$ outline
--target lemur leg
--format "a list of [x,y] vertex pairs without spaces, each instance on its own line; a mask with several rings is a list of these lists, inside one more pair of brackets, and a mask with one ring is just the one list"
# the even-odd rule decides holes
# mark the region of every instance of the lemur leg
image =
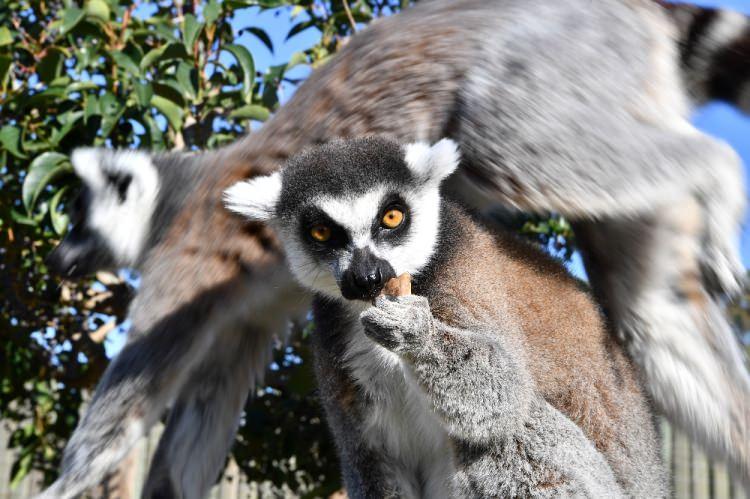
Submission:
[[[110,364],[98,386],[90,405],[67,445],[63,456],[60,478],[38,497],[64,499],[75,497],[98,483],[102,476],[114,469],[138,440],[156,423],[168,404],[175,399],[188,376],[199,363],[215,339],[216,329],[220,330],[230,318],[227,312],[227,296],[231,296],[228,290],[242,287],[242,281],[229,281],[202,294],[198,303],[189,301],[157,319],[149,321],[134,317],[130,341]],[[158,309],[158,300],[152,306],[139,307],[146,310]],[[142,292],[135,298],[140,300],[151,298]]]
[[592,286],[611,324],[644,374],[645,385],[660,409],[673,421],[699,440],[711,454],[732,456],[732,464],[747,481],[750,477],[750,383],[741,350],[723,313],[721,301],[710,294],[704,285],[711,276],[704,272],[705,245],[711,243],[710,232],[712,223],[699,198],[687,197],[683,201],[661,209],[649,216],[631,220],[609,220],[605,223],[580,223],[574,226],[580,244]]
[[270,339],[277,331],[262,331],[250,327],[225,330],[206,353],[201,363],[187,380],[181,393],[171,410],[165,430],[153,459],[142,495],[146,499],[168,497],[176,497],[188,499],[206,497],[222,469],[233,442],[241,414],[249,392],[262,378],[265,368],[270,362]]
[[458,469],[453,491],[460,497],[578,496],[597,497],[617,497],[621,492],[609,465],[577,426],[538,395],[525,365],[523,346],[513,340],[513,334],[498,334],[477,324],[477,331],[449,327],[433,318],[427,300],[420,296],[378,297],[375,306],[364,312],[362,318],[366,333],[370,338],[400,355],[412,368],[414,379],[431,400],[435,411],[444,423],[451,438]]

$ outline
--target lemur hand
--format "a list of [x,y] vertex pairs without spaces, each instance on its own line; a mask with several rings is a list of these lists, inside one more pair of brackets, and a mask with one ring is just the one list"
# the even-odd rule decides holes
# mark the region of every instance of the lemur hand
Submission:
[[421,296],[412,295],[398,296],[386,296],[382,295],[376,298],[374,306],[363,312],[360,317],[367,336],[384,347],[397,353],[407,354],[415,351],[423,344],[434,326],[434,321],[427,299]]

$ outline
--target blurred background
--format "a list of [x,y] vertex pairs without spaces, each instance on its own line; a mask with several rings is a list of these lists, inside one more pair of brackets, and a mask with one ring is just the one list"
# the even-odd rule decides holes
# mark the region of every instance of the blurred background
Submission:
[[[317,1],[305,0],[142,1],[134,3],[111,0],[62,1],[8,0],[0,1],[0,498],[25,497],[55,478],[62,449],[78,420],[81,409],[109,360],[123,346],[128,328],[125,313],[139,276],[126,268],[116,274],[102,273],[80,282],[63,281],[49,274],[42,260],[66,232],[69,221],[65,212],[77,189],[68,156],[73,148],[85,145],[161,150],[217,148],[258,127],[293,94],[297,85],[341,47],[351,34],[379,17],[394,14],[409,4],[406,0]],[[266,382],[248,403],[225,477],[212,494],[225,498],[286,495],[327,496],[340,488],[337,464],[315,395],[305,325],[298,325],[288,344],[279,343]],[[664,425],[666,459],[675,472],[674,486],[678,497],[740,497],[743,493],[721,466],[708,462],[692,444]],[[725,104],[713,103],[698,110],[693,119],[700,128],[729,142],[750,166],[750,120]],[[564,218],[529,218],[519,222],[518,231],[538,241],[563,260],[574,274],[585,279],[571,230]],[[124,475],[134,492],[142,481],[156,433],[133,453]],[[743,341],[750,340],[750,302],[745,298],[727,308]],[[732,8],[750,15],[750,0],[694,3]],[[742,261],[750,265],[750,231],[742,231]],[[107,495],[107,485],[96,494]]]

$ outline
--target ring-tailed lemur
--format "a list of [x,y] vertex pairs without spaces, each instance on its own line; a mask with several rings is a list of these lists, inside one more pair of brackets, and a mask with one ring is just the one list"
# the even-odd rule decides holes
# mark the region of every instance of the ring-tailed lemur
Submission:
[[[96,393],[92,405],[106,409],[87,412],[81,425],[100,428],[113,423],[112,400],[127,400],[137,416],[119,423],[106,442],[112,453],[104,452],[84,462],[69,459],[82,454],[77,451],[96,445],[87,439],[100,437],[77,432],[68,444],[68,459],[63,465],[63,475],[79,481],[80,475],[64,472],[70,468],[98,477],[127,453],[129,447],[116,439],[136,439],[160,418],[166,404],[171,403],[171,411],[144,487],[143,497],[204,497],[215,482],[231,446],[248,393],[262,377],[269,362],[272,338],[283,333],[289,318],[306,313],[310,301],[291,278],[271,231],[259,225],[226,227],[222,233],[227,253],[206,255],[198,240],[172,241],[173,251],[163,260],[148,259],[149,251],[164,244],[171,226],[190,224],[217,211],[213,196],[200,195],[207,205],[190,211],[190,219],[184,218],[185,205],[198,189],[210,189],[225,163],[212,164],[206,156],[169,153],[151,157],[139,152],[113,152],[84,148],[72,154],[73,169],[83,182],[72,212],[72,229],[48,258],[51,269],[67,277],[83,276],[96,270],[129,267],[140,270],[143,279],[128,315],[133,324],[124,350],[112,362]],[[190,260],[210,274],[198,278],[183,273]],[[51,497],[67,497],[66,489],[82,490],[76,485],[61,484],[49,491]],[[161,363],[180,365],[167,376],[157,376]],[[247,240],[256,237],[259,244],[247,246]],[[159,404],[150,402],[158,394]],[[191,286],[182,286],[188,277]],[[158,337],[159,345],[150,342]]]
[[[139,337],[122,352],[134,361],[114,363],[98,388],[99,400],[116,400],[114,404],[91,406],[101,416],[84,418],[68,448],[58,490],[71,495],[102,479],[84,466],[94,456],[107,456],[103,468],[111,469],[139,433],[127,433],[123,422],[139,422],[141,432],[148,428],[142,408],[158,414],[170,398],[158,378],[185,379],[186,365],[225,365],[214,350],[182,347],[215,333],[206,320],[194,322],[189,332],[173,332],[182,343],[164,342],[157,336],[179,321],[160,320],[209,306],[219,312],[226,296],[210,292],[232,278],[239,280],[281,258],[266,231],[244,232],[241,223],[219,209],[221,191],[237,180],[269,172],[306,145],[338,137],[386,133],[403,141],[434,140],[447,135],[457,141],[465,156],[461,174],[449,183],[469,204],[481,201],[460,183],[486,188],[481,199],[536,212],[559,210],[576,224],[577,234],[596,296],[636,362],[643,368],[648,390],[665,413],[746,477],[750,476],[750,451],[747,446],[748,374],[715,294],[737,289],[732,275],[739,270],[734,240],[743,194],[735,156],[688,125],[689,107],[713,98],[726,99],[748,112],[749,35],[747,18],[728,12],[669,4],[668,13],[646,0],[592,2],[433,0],[381,21],[358,33],[332,60],[315,72],[261,129],[222,152],[201,157],[207,174],[189,194],[163,237],[143,254],[141,293],[159,300],[138,299],[130,308],[133,316],[153,318],[135,329]],[[147,392],[117,388],[111,379],[134,380],[157,387]],[[237,236],[256,249],[237,266]],[[212,468],[222,465],[173,455],[169,459]],[[182,413],[186,423],[202,419],[196,405]],[[229,294],[250,304],[267,296],[242,296],[236,290]],[[164,184],[165,196],[180,196],[178,185]],[[160,370],[150,368],[151,352],[158,352]],[[214,404],[223,407],[226,390],[218,390]],[[206,425],[196,425],[200,440],[206,437]],[[195,386],[182,387],[185,401]],[[180,480],[172,480],[176,495],[180,494]]]
[[[604,497],[665,497],[667,493],[653,418],[634,371],[615,338],[608,335],[595,305],[569,276],[538,249],[484,231],[457,206],[441,199],[439,184],[459,166],[456,145],[445,139],[431,148],[421,142],[404,146],[378,137],[333,142],[293,157],[281,172],[239,183],[226,191],[227,207],[255,221],[267,222],[279,233],[293,275],[314,293],[314,350],[321,395],[340,453],[346,488],[351,497],[528,497],[538,495]],[[377,297],[388,280],[407,271],[419,296]]]

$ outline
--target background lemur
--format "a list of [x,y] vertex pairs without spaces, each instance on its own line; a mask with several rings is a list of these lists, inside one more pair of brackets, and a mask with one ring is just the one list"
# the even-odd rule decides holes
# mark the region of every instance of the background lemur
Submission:
[[[68,447],[60,481],[53,490],[71,495],[102,478],[84,465],[98,455],[103,469],[110,469],[151,422],[143,414],[158,414],[176,392],[183,389],[183,400],[213,391],[212,384],[224,383],[212,399],[216,407],[230,406],[233,380],[208,377],[204,383],[165,386],[161,379],[185,380],[193,365],[224,365],[220,349],[200,348],[216,337],[214,312],[229,324],[242,311],[225,305],[227,297],[250,308],[277,297],[251,287],[281,259],[272,234],[259,226],[246,227],[220,209],[220,192],[237,180],[274,171],[284,159],[309,144],[342,137],[382,133],[404,141],[454,138],[465,156],[461,169],[448,186],[470,203],[478,200],[471,189],[483,187],[484,200],[535,212],[558,210],[573,221],[597,299],[646,377],[646,386],[662,411],[748,477],[748,376],[728,325],[720,315],[716,295],[737,289],[733,276],[739,269],[733,240],[742,201],[742,181],[735,157],[725,148],[697,132],[687,122],[689,96],[695,105],[712,98],[726,99],[749,111],[747,76],[750,59],[746,18],[731,13],[674,6],[669,11],[679,23],[673,24],[659,6],[643,1],[572,2],[433,0],[379,22],[357,34],[341,52],[311,76],[260,131],[224,150],[194,159],[208,172],[190,189],[159,240],[143,247],[141,295],[130,311],[139,318],[131,341],[100,385],[96,401]],[[206,490],[214,478],[185,493],[181,483],[211,474],[185,468],[216,469],[222,465],[172,454],[171,485],[178,496]],[[197,441],[211,438],[197,406],[188,403],[179,417],[168,424]],[[160,181],[159,196],[181,198],[184,186]],[[155,388],[145,391],[126,388],[134,382]]]
[[[141,153],[83,149],[75,151],[71,161],[83,184],[72,214],[73,225],[64,241],[48,258],[50,265],[63,275],[78,276],[103,268],[132,267],[141,271],[142,283],[130,309],[132,328],[124,351],[114,359],[100,384],[108,389],[97,391],[91,404],[102,410],[88,411],[80,425],[114,429],[104,440],[99,434],[75,433],[68,445],[68,456],[88,456],[77,449],[112,449],[79,461],[69,459],[64,465],[72,482],[47,491],[53,497],[67,497],[65,490],[84,490],[74,482],[100,476],[128,452],[120,439],[136,439],[159,419],[167,402],[173,404],[142,494],[146,497],[172,497],[179,490],[179,497],[203,497],[218,477],[232,442],[248,393],[261,378],[269,362],[272,337],[283,333],[290,316],[307,313],[309,299],[292,280],[272,232],[260,224],[221,228],[225,253],[205,257],[199,237],[166,241],[174,224],[192,224],[216,211],[211,193],[225,163],[214,164],[199,155],[167,154],[150,157]],[[110,405],[116,400],[129,400],[128,412],[138,414],[124,421],[111,421],[121,409]],[[185,274],[184,267],[191,259],[205,271],[202,277]],[[186,220],[186,204],[191,197],[207,201],[202,208],[192,204]],[[173,363],[181,367],[161,377],[160,369]],[[162,247],[159,260],[147,258],[154,247]]]
[[[377,137],[333,142],[293,157],[281,172],[237,184],[226,192],[227,207],[255,221],[267,222],[278,231],[292,272],[302,285],[314,292],[314,348],[321,395],[340,452],[346,487],[351,497],[525,497],[541,494],[599,497],[612,497],[620,489],[629,497],[662,497],[667,495],[653,418],[632,367],[614,338],[606,333],[596,307],[563,270],[537,248],[488,234],[454,204],[440,200],[439,183],[456,169],[459,158],[455,144],[445,139],[432,147],[419,143],[403,146]],[[414,276],[415,297],[377,298],[374,308],[369,306],[388,280],[406,271]],[[454,494],[447,493],[449,477],[454,477]]]

